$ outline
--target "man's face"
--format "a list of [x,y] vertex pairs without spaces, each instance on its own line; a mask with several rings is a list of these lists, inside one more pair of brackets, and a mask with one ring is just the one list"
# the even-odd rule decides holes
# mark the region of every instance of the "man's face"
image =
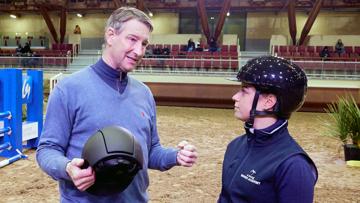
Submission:
[[108,51],[107,58],[110,66],[114,68],[125,72],[129,72],[133,70],[141,59],[145,53],[146,47],[148,43],[150,32],[149,28],[144,24],[136,19],[132,19],[124,23],[119,31],[116,32],[113,28],[108,28],[106,32],[107,46]]

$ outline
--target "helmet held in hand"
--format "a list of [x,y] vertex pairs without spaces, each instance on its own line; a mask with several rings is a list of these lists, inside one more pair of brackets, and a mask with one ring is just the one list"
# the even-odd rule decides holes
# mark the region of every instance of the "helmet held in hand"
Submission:
[[110,126],[97,131],[94,135],[91,136],[85,144],[82,153],[82,158],[84,159],[86,164],[91,166],[95,173],[95,183],[89,188],[86,191],[92,194],[101,196],[105,195],[109,195],[121,192],[126,189],[136,175],[138,171],[142,169],[143,165],[143,156],[140,144],[136,140],[134,136],[126,129],[118,126]]

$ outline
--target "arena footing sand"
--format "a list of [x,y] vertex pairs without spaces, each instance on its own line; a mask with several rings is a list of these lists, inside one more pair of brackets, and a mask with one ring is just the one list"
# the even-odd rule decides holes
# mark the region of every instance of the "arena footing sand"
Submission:
[[[241,122],[233,118],[233,110],[229,109],[190,108],[174,107],[158,107],[158,129],[162,144],[166,146],[176,146],[179,141],[185,139],[197,146],[199,153],[198,163],[192,168],[176,167],[168,171],[162,172],[150,170],[150,181],[149,194],[151,203],[167,203],[194,202],[201,203],[216,202],[221,186],[221,172],[223,156],[228,143],[237,136],[244,132]],[[326,130],[322,127],[324,120],[329,119],[325,113],[306,113],[300,112],[294,114],[289,122],[289,131],[301,146],[305,149],[315,162],[318,168],[319,176],[315,191],[315,202],[322,203],[349,203],[360,202],[360,168],[346,166],[343,156],[343,150],[341,144],[338,140],[324,136]],[[36,163],[34,150],[29,150],[24,153],[30,157],[26,160],[21,160],[0,169],[0,202],[12,203],[27,202],[25,203],[58,202],[59,198],[57,182],[50,178],[39,169]]]

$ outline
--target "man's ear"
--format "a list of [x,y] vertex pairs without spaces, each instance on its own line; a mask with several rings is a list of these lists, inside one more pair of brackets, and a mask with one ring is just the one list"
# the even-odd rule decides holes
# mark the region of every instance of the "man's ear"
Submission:
[[275,107],[277,101],[277,97],[273,94],[267,94],[264,98],[264,109],[267,110],[273,110]]
[[116,31],[111,27],[108,27],[105,32],[105,34],[106,44],[111,46],[113,41],[114,36],[116,35]]

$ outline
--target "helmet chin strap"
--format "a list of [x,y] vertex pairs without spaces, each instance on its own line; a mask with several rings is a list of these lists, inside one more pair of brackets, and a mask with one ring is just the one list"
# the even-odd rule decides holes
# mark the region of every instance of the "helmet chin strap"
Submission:
[[253,100],[252,107],[252,109],[250,111],[250,117],[245,123],[247,127],[252,128],[253,128],[254,122],[256,116],[276,115],[277,115],[278,106],[278,102],[276,102],[275,107],[275,111],[257,111],[256,109],[258,101],[260,95],[260,91],[258,90],[257,89]]

